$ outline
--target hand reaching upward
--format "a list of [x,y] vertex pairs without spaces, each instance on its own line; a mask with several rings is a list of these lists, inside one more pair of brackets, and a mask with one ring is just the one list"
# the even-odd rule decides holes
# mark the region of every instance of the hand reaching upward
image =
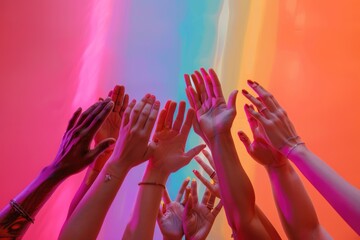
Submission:
[[189,75],[185,75],[185,81],[187,86],[186,90],[191,106],[196,110],[197,120],[199,125],[195,128],[198,132],[201,130],[200,136],[204,137],[205,142],[207,142],[213,138],[215,134],[218,134],[229,131],[236,115],[236,101],[237,89],[230,94],[227,104],[224,98],[219,80],[214,70],[210,68],[209,73],[202,67],[201,72],[196,71],[190,76],[195,89],[192,86]]

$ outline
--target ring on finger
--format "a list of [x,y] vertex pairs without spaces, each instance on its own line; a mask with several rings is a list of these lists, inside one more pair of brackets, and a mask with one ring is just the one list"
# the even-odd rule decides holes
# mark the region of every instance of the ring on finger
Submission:
[[216,173],[217,172],[213,171],[210,176],[211,180],[212,179],[215,177]]
[[262,107],[259,111],[261,113],[266,110],[268,109],[266,107]]

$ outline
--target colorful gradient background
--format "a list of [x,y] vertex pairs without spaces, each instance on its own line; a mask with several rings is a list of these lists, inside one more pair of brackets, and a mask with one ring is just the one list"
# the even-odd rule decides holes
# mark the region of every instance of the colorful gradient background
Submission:
[[[272,92],[287,111],[301,136],[309,147],[352,184],[359,188],[360,184],[359,164],[360,106],[360,2],[356,0],[331,1],[323,0],[222,0],[205,1],[129,0],[124,1],[106,0],[102,1],[90,0],[47,0],[18,1],[0,1],[0,110],[1,194],[0,205],[4,206],[36,177],[42,168],[51,162],[55,155],[68,120],[78,106],[86,107],[108,92],[116,84],[125,85],[130,97],[138,99],[146,93],[154,93],[163,104],[167,99],[185,100],[183,74],[202,67],[212,67],[219,73],[226,96],[233,89],[247,88],[246,79],[252,79],[258,81]],[[66,215],[69,204],[83,177],[83,173],[72,177],[62,184],[36,217],[36,223],[29,230],[24,239],[56,239]],[[256,200],[280,233],[285,238],[276,210],[266,172],[247,155],[242,144],[236,137],[236,132],[241,129],[251,134],[242,108],[246,101],[240,94],[237,101],[238,113],[233,128],[239,155],[256,191]],[[137,190],[137,185],[144,171],[144,164],[130,171],[108,214],[98,239],[119,239],[129,218]],[[314,203],[321,223],[335,239],[358,239],[356,235],[312,186],[304,178],[304,183]],[[218,217],[208,239],[230,239],[231,233],[223,211]],[[198,167],[194,162],[172,176],[167,185],[173,198],[185,176],[195,177],[190,170]],[[188,146],[199,143],[200,139],[192,133]],[[154,239],[162,239],[157,227]]]

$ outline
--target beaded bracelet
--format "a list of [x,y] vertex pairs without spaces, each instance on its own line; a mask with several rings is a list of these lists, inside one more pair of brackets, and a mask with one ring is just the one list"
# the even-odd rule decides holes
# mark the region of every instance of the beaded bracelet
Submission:
[[152,182],[139,182],[138,184],[139,186],[144,185],[149,185],[160,186],[165,189],[165,185],[164,185],[160,183]]
[[32,223],[34,223],[34,219],[17,203],[13,198],[11,201],[10,199],[10,204],[11,206],[15,211],[16,212],[23,217],[28,221]]

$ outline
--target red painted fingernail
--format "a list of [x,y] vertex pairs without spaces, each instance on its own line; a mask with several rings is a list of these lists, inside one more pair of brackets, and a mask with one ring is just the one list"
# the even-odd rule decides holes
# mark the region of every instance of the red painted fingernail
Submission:
[[247,108],[249,108],[251,107],[247,104],[245,104],[246,109]]
[[198,171],[194,169],[193,172],[193,173],[197,173]]
[[248,84],[252,85],[254,82],[250,80],[247,80]]
[[243,94],[248,94],[248,93],[244,88],[242,91]]

